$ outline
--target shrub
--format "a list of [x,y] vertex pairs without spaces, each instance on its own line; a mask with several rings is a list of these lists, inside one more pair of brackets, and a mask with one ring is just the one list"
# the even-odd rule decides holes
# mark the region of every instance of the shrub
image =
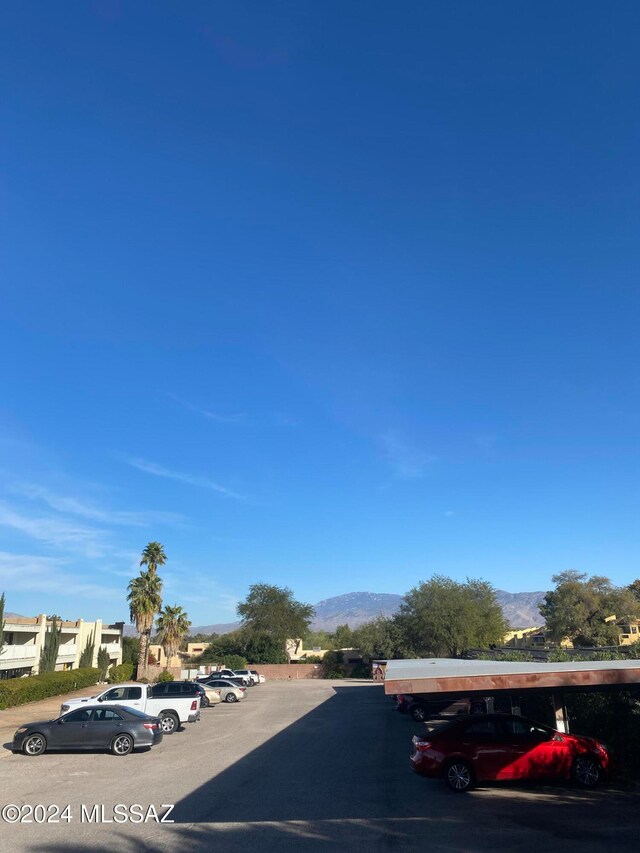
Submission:
[[97,684],[99,676],[99,669],[91,668],[55,672],[49,672],[25,678],[17,678],[0,681],[0,710],[67,693],[77,689]]
[[368,678],[371,679],[372,677],[371,667],[366,664],[359,662],[353,668],[351,672],[351,677],[356,678],[364,679]]
[[247,660],[243,657],[239,655],[235,654],[224,655],[224,663],[225,667],[234,671],[247,668]]
[[172,673],[167,670],[163,670],[160,674],[157,680],[159,683],[166,682],[170,682],[174,681],[174,677]]
[[340,651],[328,651],[324,656],[322,665],[324,678],[345,678],[344,653]]
[[131,680],[133,673],[133,663],[122,663],[122,664],[111,667],[108,677],[108,682],[114,684],[126,682]]

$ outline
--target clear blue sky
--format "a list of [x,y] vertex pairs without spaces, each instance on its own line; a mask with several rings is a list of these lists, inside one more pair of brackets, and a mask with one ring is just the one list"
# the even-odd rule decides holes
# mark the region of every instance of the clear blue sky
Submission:
[[639,572],[640,288],[639,3],[630,2],[333,2],[123,2],[118,0],[54,3],[9,0],[0,6],[0,232],[0,582],[10,611],[56,611],[69,618],[126,618],[125,589],[145,542],[155,538],[166,546],[165,601],[184,604],[195,624],[230,620],[252,581],[287,585],[308,602],[355,590],[402,593],[431,574],[482,577],[509,591],[547,589],[552,574],[570,567],[629,583]]

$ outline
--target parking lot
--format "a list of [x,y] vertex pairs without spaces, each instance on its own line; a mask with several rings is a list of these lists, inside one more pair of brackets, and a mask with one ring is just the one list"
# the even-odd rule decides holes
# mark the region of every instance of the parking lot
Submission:
[[[585,851],[636,850],[640,821],[636,789],[616,785],[587,793],[568,786],[521,787],[484,787],[462,797],[449,792],[438,782],[417,778],[408,768],[411,737],[421,726],[395,712],[380,686],[360,681],[275,681],[249,690],[243,702],[203,710],[201,722],[187,726],[149,752],[123,757],[95,753],[49,754],[33,758],[8,754],[0,762],[0,804],[69,806],[70,822],[1,826],[2,849],[46,853],[96,851],[224,850],[297,851],[347,850],[528,851],[556,848]],[[102,818],[113,821],[115,805],[141,805],[125,822],[93,822]],[[175,823],[157,823],[150,805],[161,815],[165,804],[176,806],[168,817]],[[23,719],[34,719],[30,709],[24,709]]]

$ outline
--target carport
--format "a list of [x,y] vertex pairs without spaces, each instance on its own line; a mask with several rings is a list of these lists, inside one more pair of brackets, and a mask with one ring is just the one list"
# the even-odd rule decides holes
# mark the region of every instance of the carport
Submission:
[[470,697],[490,697],[523,695],[533,691],[552,696],[557,729],[568,733],[568,721],[563,696],[571,692],[626,690],[640,686],[640,660],[590,661],[579,661],[564,663],[521,663],[517,662],[431,658],[433,659],[389,660],[386,667],[384,688],[386,694],[399,694],[418,695],[427,699]]

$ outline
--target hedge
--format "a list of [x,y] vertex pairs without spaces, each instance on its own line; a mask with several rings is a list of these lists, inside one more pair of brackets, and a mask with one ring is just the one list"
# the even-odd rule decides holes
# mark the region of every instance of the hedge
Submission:
[[123,663],[111,667],[109,671],[107,681],[112,684],[119,684],[130,681],[132,678],[134,666],[132,663]]
[[67,693],[80,688],[96,685],[100,674],[98,668],[84,668],[74,670],[45,673],[29,677],[15,678],[0,681],[0,710]]

